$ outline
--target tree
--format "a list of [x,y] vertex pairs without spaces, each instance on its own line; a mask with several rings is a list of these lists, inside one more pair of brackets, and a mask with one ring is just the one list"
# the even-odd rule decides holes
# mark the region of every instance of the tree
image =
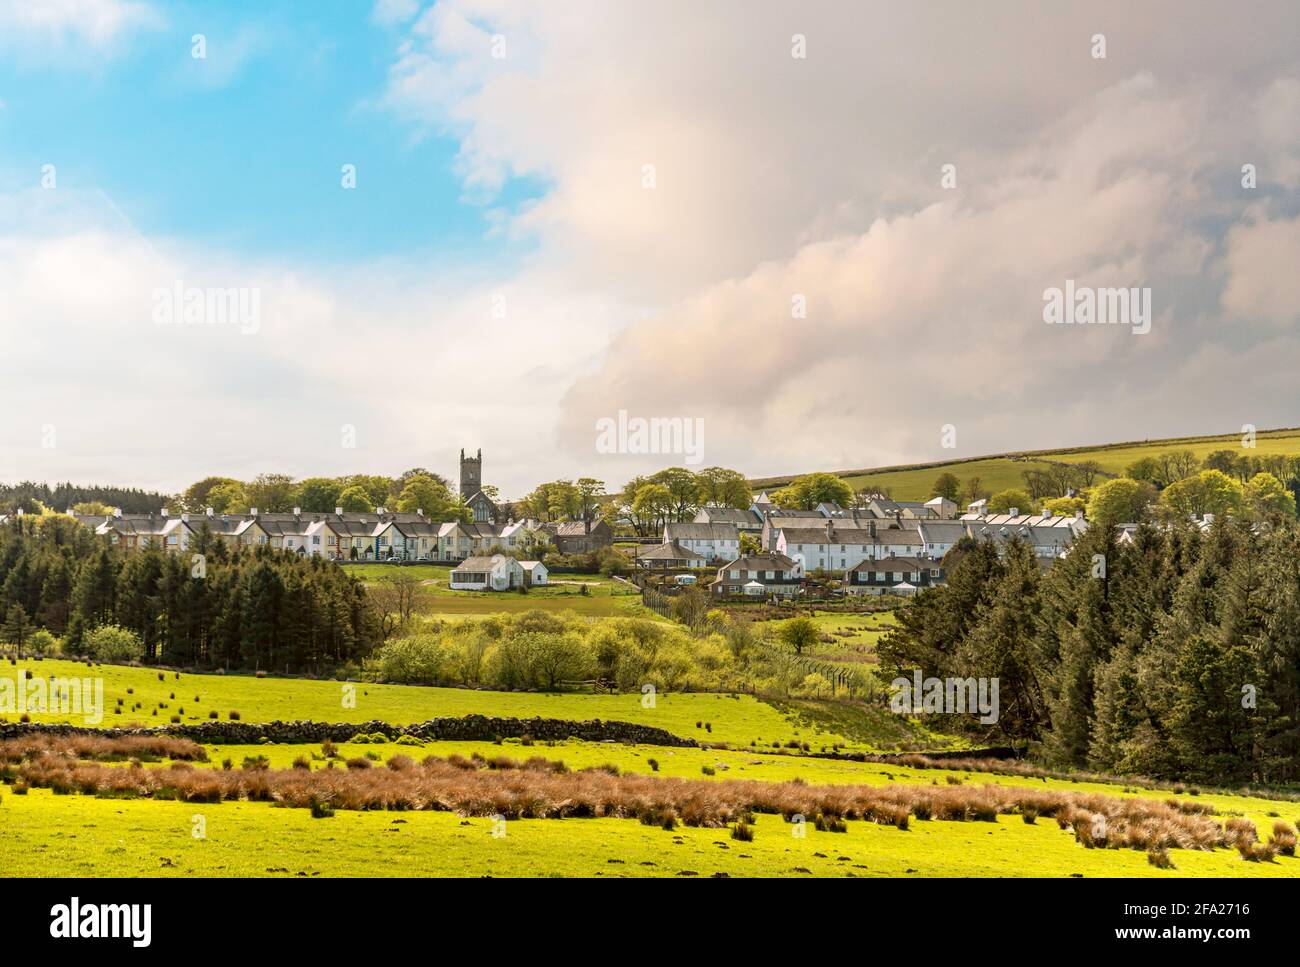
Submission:
[[1119,523],[1138,522],[1144,517],[1147,507],[1155,500],[1155,491],[1152,484],[1122,477],[1105,481],[1092,490],[1087,507],[1087,518],[1098,526],[1112,526]]
[[961,484],[959,478],[951,472],[942,472],[935,480],[931,490],[931,497],[941,497],[956,503],[959,499],[961,491]]
[[20,605],[14,604],[8,610],[3,630],[5,640],[16,647],[19,660],[23,657],[23,650],[33,629],[26,612]]
[[106,624],[93,629],[85,638],[85,649],[88,656],[99,661],[122,663],[141,660],[144,656],[144,646],[139,636],[132,631],[114,624]]
[[1276,520],[1280,518],[1296,518],[1296,498],[1272,473],[1258,473],[1245,485],[1243,494],[1246,507],[1255,517],[1265,520]]
[[658,472],[649,478],[651,482],[665,487],[670,497],[670,517],[675,522],[685,521],[692,517],[699,505],[699,485],[694,475],[690,470],[680,467],[672,467]]
[[342,483],[337,479],[318,477],[303,480],[298,486],[294,504],[307,513],[332,513],[338,504],[339,497],[343,489]]
[[819,640],[817,628],[811,619],[803,616],[787,620],[779,632],[779,639],[791,648],[796,654],[801,655],[807,650],[813,649]]
[[1068,516],[1080,511],[1085,510],[1087,503],[1082,497],[1057,497],[1043,502],[1044,511],[1049,511],[1056,516]]
[[583,521],[591,521],[596,519],[601,502],[601,498],[605,496],[605,482],[588,477],[582,477],[577,480],[575,485],[577,500],[577,518]]
[[714,507],[748,508],[752,503],[752,492],[744,475],[737,471],[719,467],[709,467],[700,471],[695,476],[699,489],[699,500],[702,505]]
[[992,514],[1009,514],[1013,509],[1022,514],[1030,512],[1034,502],[1032,497],[1024,490],[1012,488],[995,493],[989,500],[988,511]]
[[344,512],[353,513],[374,512],[375,506],[366,490],[358,485],[349,487],[341,492],[338,498],[338,506],[341,506]]
[[407,480],[397,501],[397,510],[406,513],[413,513],[421,509],[427,519],[440,521],[459,518],[455,499],[447,487],[430,476],[416,475]]
[[272,473],[264,473],[259,475],[244,487],[251,506],[257,507],[260,513],[288,513],[293,509],[296,492],[294,478],[286,474]]
[[739,533],[739,552],[741,556],[755,555],[761,552],[761,541],[759,537],[751,532],[748,531]]
[[664,484],[646,482],[637,492],[632,504],[632,509],[638,518],[647,525],[647,530],[662,531],[664,524],[674,511],[675,503],[672,495]]
[[208,491],[206,499],[208,505],[218,514],[231,513],[246,513],[251,506],[247,495],[242,484],[236,481],[229,481],[218,484]]
[[1125,476],[1133,480],[1148,482],[1158,487],[1166,486],[1170,481],[1166,478],[1159,462],[1155,458],[1147,456],[1132,463],[1125,469]]
[[834,502],[842,506],[850,506],[854,497],[852,488],[840,477],[829,473],[813,473],[798,478],[789,485],[776,491],[772,496],[777,505],[784,509],[812,510],[822,503]]
[[1160,502],[1169,513],[1186,518],[1192,516],[1241,514],[1245,507],[1244,488],[1240,482],[1217,470],[1205,470],[1193,476],[1176,480],[1161,492]]

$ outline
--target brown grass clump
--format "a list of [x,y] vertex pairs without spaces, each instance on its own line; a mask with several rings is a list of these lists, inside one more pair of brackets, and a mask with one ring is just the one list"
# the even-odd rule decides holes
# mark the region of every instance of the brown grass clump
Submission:
[[92,734],[72,734],[66,735],[34,734],[0,742],[0,763],[16,763],[44,755],[58,756],[63,758],[105,761],[121,761],[132,758],[147,760],[167,759],[193,761],[207,761],[208,756],[205,748],[191,740],[164,736],[131,736],[114,738]]
[[1152,865],[1160,869],[1175,869],[1174,863],[1170,857],[1167,849],[1162,847],[1158,848],[1153,847],[1147,851],[1148,862]]
[[1278,854],[1286,856],[1294,856],[1297,844],[1297,833],[1295,827],[1283,820],[1278,820],[1273,825],[1271,843]]
[[[59,756],[41,755],[14,765],[17,780],[63,792],[140,796],[210,802],[242,799],[310,809],[314,803],[333,809],[446,810],[469,816],[502,815],[513,818],[623,817],[671,829],[678,823],[719,828],[747,821],[755,813],[814,817],[822,829],[839,830],[851,819],[908,828],[911,818],[988,822],[1003,814],[1033,814],[1071,827],[1084,845],[1151,849],[1209,849],[1228,844],[1228,833],[1211,818],[1190,814],[1155,800],[1005,786],[816,786],[805,783],[667,778],[645,775],[616,775],[602,769],[573,772],[540,757],[525,761],[427,757],[418,765],[405,757],[376,770],[366,758],[350,760],[348,769],[268,769],[261,757],[245,769],[176,771],[156,768],[116,768]],[[1105,841],[1095,835],[1094,818],[1104,817]]]

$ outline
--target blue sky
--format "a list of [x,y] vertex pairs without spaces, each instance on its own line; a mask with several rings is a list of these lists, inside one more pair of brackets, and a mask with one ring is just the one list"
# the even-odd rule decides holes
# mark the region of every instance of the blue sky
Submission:
[[[99,60],[84,70],[69,70],[68,58],[15,54],[0,61],[0,89],[7,108],[0,113],[0,137],[5,147],[1,191],[22,189],[44,163],[56,163],[61,187],[102,189],[145,235],[200,238],[210,245],[251,256],[274,255],[324,261],[425,253],[468,261],[518,257],[520,245],[491,232],[490,211],[515,206],[539,192],[528,179],[513,179],[489,201],[468,198],[454,167],[459,144],[454,135],[430,125],[416,127],[380,106],[397,38],[393,28],[376,23],[366,3],[315,3],[311,18],[301,17],[302,4],[235,3],[169,5],[131,38],[129,55]],[[347,162],[357,167],[357,189],[340,191],[341,167]],[[192,57],[191,36],[206,36],[206,60]]]

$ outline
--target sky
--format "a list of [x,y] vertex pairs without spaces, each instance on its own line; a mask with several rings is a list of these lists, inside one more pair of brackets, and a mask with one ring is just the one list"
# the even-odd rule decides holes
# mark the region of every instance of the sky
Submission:
[[[897,464],[1004,451],[1300,425],[1300,9],[1294,2],[1222,3],[815,2],[566,0],[163,3],[152,0],[0,0],[0,480],[69,480],[175,491],[206,475],[397,473],[419,465],[455,479],[459,449],[484,450],[484,481],[517,498],[541,481],[594,475],[612,487],[667,465],[731,466],[753,476]],[[1045,292],[1067,286],[1150,290],[1150,327],[1045,325]],[[689,425],[692,447],[647,454],[634,435],[601,436],[619,416]]]

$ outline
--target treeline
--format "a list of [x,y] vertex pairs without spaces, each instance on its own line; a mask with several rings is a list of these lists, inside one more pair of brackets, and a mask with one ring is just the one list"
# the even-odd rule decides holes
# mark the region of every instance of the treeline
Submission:
[[928,678],[998,677],[1001,709],[996,729],[1010,738],[1030,741],[1053,764],[1113,773],[1214,782],[1238,781],[1287,782],[1300,778],[1300,529],[1292,523],[1267,526],[1223,519],[1205,533],[1192,526],[1140,527],[1130,543],[1118,543],[1112,527],[1093,527],[1045,573],[1026,545],[1012,541],[1002,559],[988,542],[960,544],[949,560],[949,585],[921,594],[897,613],[899,627],[878,645],[883,669],[890,677],[919,667]]
[[128,513],[140,513],[157,512],[166,505],[167,499],[163,494],[139,489],[103,486],[83,486],[66,483],[53,485],[26,481],[16,484],[0,484],[0,513],[11,514],[21,509],[25,514],[37,514],[46,509],[62,512],[77,504],[97,504],[119,508]]
[[263,547],[232,550],[218,537],[201,531],[190,550],[204,557],[200,565],[190,554],[169,554],[154,547],[125,555],[65,516],[12,521],[0,528],[0,610],[9,628],[21,626],[16,607],[34,628],[44,628],[63,639],[62,651],[75,655],[87,653],[86,640],[94,629],[114,625],[136,633],[143,645],[141,657],[145,662],[208,668],[243,668],[287,673],[312,672],[358,664],[379,643],[380,623],[367,602],[364,586],[333,563],[316,557],[303,558]]

